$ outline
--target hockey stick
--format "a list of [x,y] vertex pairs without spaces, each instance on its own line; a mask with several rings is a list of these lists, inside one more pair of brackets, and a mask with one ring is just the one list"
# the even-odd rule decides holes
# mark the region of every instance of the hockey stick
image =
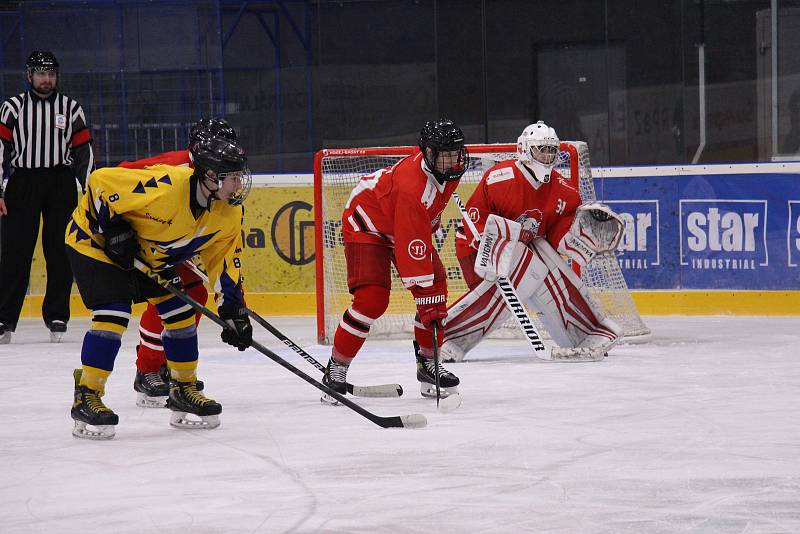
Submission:
[[[420,428],[426,426],[427,421],[424,415],[418,414],[384,417],[373,414],[344,396],[315,380],[305,373],[286,361],[274,352],[252,340],[251,346],[267,357],[316,388],[332,397],[355,412],[383,428],[397,427],[402,428]],[[212,311],[187,295],[163,278],[146,264],[137,258],[134,263],[135,268],[162,287],[196,310],[200,312],[218,325],[225,329],[232,328],[229,324]]]
[[[544,360],[552,361],[552,355],[550,347],[545,344],[538,330],[520,301],[515,289],[511,283],[504,277],[500,277],[495,281],[508,308],[511,312],[537,358]],[[465,206],[457,193],[453,191],[452,196],[466,223],[474,236],[480,235],[466,210]]]
[[442,412],[447,413],[459,408],[462,402],[460,393],[456,392],[452,392],[444,397],[441,397],[440,371],[441,367],[438,339],[438,331],[440,327],[435,320],[432,324],[432,348],[434,363],[436,392],[437,394],[437,409]]
[[[320,362],[286,336],[258,314],[249,308],[245,308],[248,315],[296,353],[321,372],[325,374],[326,368]],[[353,395],[363,397],[397,397],[402,396],[403,390],[401,384],[385,384],[366,386],[358,386],[347,382],[347,392]]]
[[436,397],[437,408],[439,408],[440,398],[441,398],[440,387],[440,377],[439,373],[440,369],[440,365],[438,341],[438,326],[437,321],[432,321],[431,325],[432,331],[432,349],[434,362]]

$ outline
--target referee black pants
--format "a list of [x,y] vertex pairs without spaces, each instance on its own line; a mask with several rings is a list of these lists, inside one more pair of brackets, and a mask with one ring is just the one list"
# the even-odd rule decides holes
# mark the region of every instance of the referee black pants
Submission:
[[72,280],[72,273],[67,257],[64,239],[67,223],[77,204],[76,180],[71,169],[65,166],[45,169],[16,169],[8,182],[4,197],[8,213],[0,219],[0,321],[15,329],[20,315],[29,282],[33,253],[42,219],[42,245],[46,266],[47,284],[42,309],[42,316],[46,324],[54,320],[68,321],[70,317],[69,303]]

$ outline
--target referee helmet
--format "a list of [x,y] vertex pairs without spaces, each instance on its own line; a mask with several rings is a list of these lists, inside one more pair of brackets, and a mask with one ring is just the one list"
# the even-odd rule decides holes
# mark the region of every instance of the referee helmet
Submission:
[[55,56],[52,52],[48,51],[34,50],[28,57],[26,63],[26,68],[29,73],[36,71],[53,71],[58,72],[59,68],[59,64]]

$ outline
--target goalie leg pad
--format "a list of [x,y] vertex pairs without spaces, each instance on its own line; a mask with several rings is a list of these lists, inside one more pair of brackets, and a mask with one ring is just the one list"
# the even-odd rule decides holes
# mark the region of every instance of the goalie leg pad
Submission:
[[443,361],[462,361],[465,355],[493,331],[499,327],[510,317],[510,313],[505,305],[501,293],[494,282],[483,281],[476,287],[467,293],[454,303],[448,311],[448,317],[444,323],[444,342],[440,350]]
[[[448,311],[448,317],[445,323],[445,341],[440,350],[444,361],[462,361],[468,352],[512,316],[505,303],[501,292],[496,283],[484,280],[455,303]],[[547,273],[546,268],[542,262],[533,262],[533,253],[524,243],[515,243],[514,258],[509,279],[523,301],[533,294],[542,283]]]
[[541,313],[541,319],[552,338],[560,347],[572,347],[587,348],[604,347],[608,349],[616,343],[622,334],[622,329],[613,321],[605,316],[599,306],[590,295],[586,286],[544,239],[536,239],[533,245],[535,254],[533,261],[546,267],[547,273],[543,284],[529,297],[528,302]]

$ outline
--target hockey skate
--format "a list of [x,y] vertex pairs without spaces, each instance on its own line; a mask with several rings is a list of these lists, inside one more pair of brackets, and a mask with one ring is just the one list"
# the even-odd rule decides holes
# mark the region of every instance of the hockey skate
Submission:
[[53,320],[47,324],[48,328],[50,331],[50,343],[60,343],[63,337],[67,330],[67,324],[65,321],[57,320]]
[[114,412],[104,405],[101,399],[102,394],[85,386],[79,386],[82,369],[75,369],[73,374],[75,387],[74,392],[74,401],[71,411],[71,416],[74,420],[73,436],[84,439],[107,440],[113,438],[115,434],[115,427],[118,423],[118,417]]
[[[167,365],[163,363],[160,368],[159,373],[163,382],[169,387],[171,379],[171,374]],[[195,383],[196,391],[204,391],[204,382],[198,379]]]
[[[421,396],[429,398],[436,398],[436,383],[435,364],[433,358],[427,358],[422,355],[418,343],[414,341],[414,346],[417,364],[417,378],[421,386]],[[458,393],[459,378],[445,369],[440,362],[439,369],[440,396],[444,398]]]
[[[174,427],[188,429],[213,429],[220,425],[219,415],[222,411],[222,406],[213,400],[209,399],[197,390],[195,381],[185,382],[171,380],[167,407],[173,412],[169,423]],[[189,417],[189,414],[198,418]]]
[[9,344],[11,340],[12,332],[11,328],[7,325],[3,323],[0,323],[0,344]]
[[[337,361],[331,355],[324,376],[321,382],[337,393],[344,395],[347,393],[347,386],[346,377],[349,365],[343,364]],[[323,404],[338,405],[339,401],[331,395],[324,393],[320,400]]]
[[136,405],[140,407],[149,408],[162,408],[166,407],[169,394],[169,384],[165,382],[159,372],[152,372],[148,373],[142,372],[137,369],[134,384],[134,389],[137,393]]

